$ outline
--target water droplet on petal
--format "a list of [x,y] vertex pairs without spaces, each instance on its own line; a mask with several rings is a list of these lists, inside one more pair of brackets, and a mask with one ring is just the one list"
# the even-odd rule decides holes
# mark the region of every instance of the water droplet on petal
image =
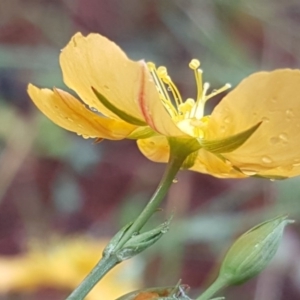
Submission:
[[269,164],[272,163],[272,159],[271,158],[267,156],[263,156],[262,158],[262,162],[267,163],[265,164]]
[[98,112],[98,110],[96,108],[92,107],[90,107],[90,110],[94,112]]
[[287,109],[285,112],[286,116],[291,117],[295,116],[294,115],[294,113],[292,109]]
[[224,120],[224,122],[228,124],[228,123],[232,122],[231,121],[230,117],[226,117]]
[[257,174],[257,172],[253,170],[245,169],[241,169],[242,173],[248,176],[252,176]]
[[280,139],[277,137],[271,137],[269,141],[270,141],[270,144],[274,145],[280,142]]
[[267,117],[263,117],[262,120],[263,122],[267,123],[271,120]]
[[288,140],[288,135],[285,133],[281,133],[279,136],[279,137],[282,141],[287,142]]

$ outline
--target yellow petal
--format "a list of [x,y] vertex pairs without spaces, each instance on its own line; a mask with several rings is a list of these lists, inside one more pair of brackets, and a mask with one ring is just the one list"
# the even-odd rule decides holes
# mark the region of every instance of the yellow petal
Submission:
[[90,34],[86,37],[82,36],[81,33],[76,33],[72,38],[68,45],[62,51],[60,57],[60,64],[62,69],[64,81],[70,88],[74,90],[87,105],[95,108],[102,113],[109,116],[114,115],[105,106],[100,103],[92,90],[94,88],[117,107],[130,115],[143,119],[142,115],[137,104],[142,77],[143,68],[140,63],[129,60],[125,53],[114,43],[108,39],[98,34]]
[[196,158],[194,164],[190,169],[190,170],[211,175],[220,178],[241,178],[248,177],[248,175],[242,173],[234,169],[232,165],[228,162],[227,163],[223,160],[215,155],[203,149],[200,149]]
[[63,50],[60,56],[60,62],[63,74],[64,80],[68,87],[74,90],[87,105],[96,109],[105,115],[120,119],[119,117],[111,111],[98,100],[92,89],[92,87],[112,103],[116,107],[127,114],[144,121],[159,133],[169,135],[184,135],[174,123],[160,101],[159,96],[152,78],[144,62],[136,62],[129,59],[126,55],[116,44],[104,37],[98,34],[91,34],[85,37],[78,32]]
[[[198,172],[212,175],[216,177],[223,178],[243,178],[248,176],[235,170],[231,164],[226,163],[215,155],[203,149],[200,149],[192,167],[189,168],[190,170]],[[157,162],[166,163],[169,158],[169,145],[166,137],[162,136],[155,136],[150,138],[138,140],[137,142],[139,149],[146,157],[152,161]]]
[[28,92],[31,98],[38,108],[51,120],[56,124],[67,130],[77,133],[85,137],[89,137],[93,138],[97,137],[114,140],[126,138],[136,127],[125,122],[102,117],[90,111],[74,97],[68,93],[58,89],[51,90],[49,89],[40,89],[30,84],[28,87]]
[[299,144],[300,136],[300,70],[283,69],[270,72],[261,72],[253,74],[241,82],[236,89],[227,95],[215,109],[212,113],[206,134],[206,138],[223,138],[240,132],[262,121],[261,125],[257,130],[241,147],[230,153],[223,155],[239,168],[266,173],[270,170],[282,167],[296,170],[287,172],[283,171],[278,174],[283,175],[294,176],[299,174],[297,166],[300,160]]
[[156,162],[160,162],[164,163],[168,162],[169,156],[169,151],[170,149],[167,138],[164,136],[156,136],[149,138],[145,139],[141,139],[137,141],[137,144],[142,154],[152,161]]

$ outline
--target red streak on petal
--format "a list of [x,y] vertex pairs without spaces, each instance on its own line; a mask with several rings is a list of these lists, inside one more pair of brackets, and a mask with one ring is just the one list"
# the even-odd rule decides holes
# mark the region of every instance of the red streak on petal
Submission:
[[141,61],[141,74],[140,87],[138,95],[138,102],[142,113],[145,119],[147,124],[156,131],[159,132],[159,131],[156,127],[152,117],[150,113],[149,108],[146,101],[145,89],[146,79],[146,73],[147,71],[146,67],[145,62]]

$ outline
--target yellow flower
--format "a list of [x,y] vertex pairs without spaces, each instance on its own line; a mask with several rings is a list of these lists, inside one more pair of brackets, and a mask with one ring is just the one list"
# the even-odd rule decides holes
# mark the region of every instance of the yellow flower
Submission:
[[[28,252],[12,257],[0,256],[0,293],[16,292],[25,294],[36,291],[40,288],[44,287],[48,287],[71,291],[77,287],[98,261],[105,246],[108,240],[95,240],[80,236],[49,242],[47,246],[35,243],[30,243]],[[137,274],[131,271],[135,269],[135,263],[132,259],[131,261],[125,262],[119,267],[109,272],[105,277],[89,294],[86,299],[88,300],[105,299],[114,299],[133,290],[140,288],[140,283]]]
[[197,97],[184,100],[164,67],[156,68],[154,64],[130,60],[118,46],[103,36],[92,33],[85,38],[78,32],[61,52],[60,60],[64,81],[68,87],[75,91],[82,100],[83,104],[70,94],[59,89],[40,89],[30,84],[27,91],[39,109],[55,123],[86,138],[119,140],[125,138],[136,139],[140,150],[148,158],[157,162],[167,162],[169,158],[169,138],[196,142],[199,149],[190,155],[184,167],[200,172],[222,177],[240,178],[254,175],[271,178],[279,178],[295,176],[300,173],[300,157],[298,141],[300,136],[300,71],[288,69],[256,73],[243,80],[237,87],[225,97],[209,116],[204,115],[205,102],[214,96],[230,88],[229,83],[218,90],[214,90],[209,94],[209,83],[202,84],[202,71],[198,60],[192,60],[189,66],[195,74],[197,89]]

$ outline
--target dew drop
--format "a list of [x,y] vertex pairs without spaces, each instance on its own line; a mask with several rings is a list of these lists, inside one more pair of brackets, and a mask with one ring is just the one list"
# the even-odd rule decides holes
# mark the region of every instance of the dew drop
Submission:
[[257,174],[257,172],[253,170],[245,169],[241,169],[242,173],[248,176],[252,176]]
[[276,103],[277,102],[277,98],[273,97],[271,100],[272,103]]
[[224,122],[228,124],[228,123],[232,122],[231,121],[230,117],[226,117],[224,120]]
[[265,164],[269,164],[272,163],[272,159],[271,158],[267,156],[263,156],[262,158],[262,162],[267,163]]
[[271,120],[267,117],[263,117],[262,120],[263,122],[267,123]]
[[279,136],[280,140],[281,140],[285,142],[289,141],[288,140],[288,135],[285,133],[281,133]]
[[175,183],[179,182],[178,181],[177,177],[176,179],[175,177],[172,182]]
[[294,115],[294,113],[292,109],[287,109],[285,112],[286,116],[289,117],[293,117]]
[[94,112],[98,112],[98,110],[96,108],[92,107],[90,107],[90,110]]
[[269,141],[270,141],[270,144],[274,145],[280,142],[280,139],[277,137],[271,137]]

